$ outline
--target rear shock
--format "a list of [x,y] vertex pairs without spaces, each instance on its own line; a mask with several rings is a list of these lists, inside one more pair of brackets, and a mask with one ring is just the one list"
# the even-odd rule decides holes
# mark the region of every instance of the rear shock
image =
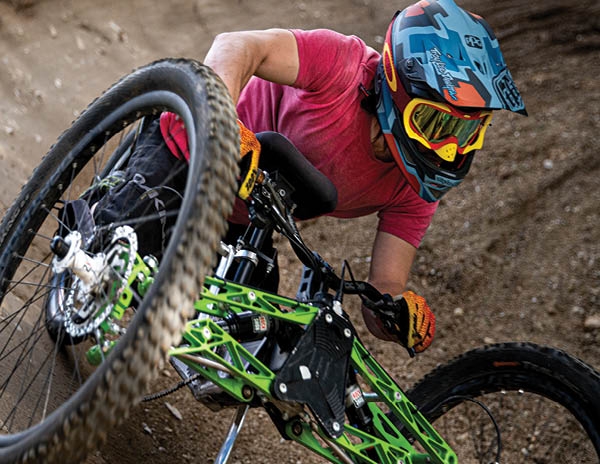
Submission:
[[217,321],[218,325],[231,336],[241,342],[248,342],[262,339],[272,332],[277,330],[277,321],[262,314],[258,314],[251,311],[247,311],[238,314],[232,313],[224,319]]
[[357,381],[354,370],[351,370],[349,377],[348,387],[346,389],[346,413],[351,424],[361,430],[371,433],[373,430],[372,424],[373,420],[372,416],[367,406],[367,400],[364,395],[362,390]]

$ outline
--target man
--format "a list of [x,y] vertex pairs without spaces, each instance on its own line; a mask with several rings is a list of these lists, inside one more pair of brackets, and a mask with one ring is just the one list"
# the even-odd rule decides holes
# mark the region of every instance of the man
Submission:
[[[424,0],[398,13],[389,26],[381,55],[358,39],[327,30],[306,31],[274,29],[263,31],[244,31],[217,35],[204,61],[223,79],[237,107],[239,120],[253,132],[276,131],[288,137],[306,158],[332,181],[338,191],[338,204],[332,216],[347,218],[378,212],[379,224],[373,247],[369,281],[382,292],[399,296],[409,331],[403,334],[384,326],[370,310],[363,308],[365,322],[372,333],[381,339],[397,341],[418,352],[428,347],[433,337],[435,319],[424,299],[405,289],[413,259],[441,196],[462,181],[469,169],[475,150],[480,148],[493,110],[502,108],[526,114],[524,105],[505,64],[496,39],[488,24],[481,18],[463,10],[451,0]],[[160,130],[167,141],[176,133],[177,121],[163,114]]]

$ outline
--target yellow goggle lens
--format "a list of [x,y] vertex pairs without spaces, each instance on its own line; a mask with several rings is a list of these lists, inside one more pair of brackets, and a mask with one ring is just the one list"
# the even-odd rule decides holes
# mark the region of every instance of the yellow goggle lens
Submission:
[[[492,115],[491,111],[483,111],[472,114],[462,112],[448,105],[417,98],[410,101],[404,111],[404,123],[405,129],[410,137],[420,142],[426,147],[436,151],[440,156],[448,161],[453,161],[456,152],[463,154],[475,149],[481,148],[486,129],[490,122]],[[455,145],[455,149],[442,149],[447,144]]]

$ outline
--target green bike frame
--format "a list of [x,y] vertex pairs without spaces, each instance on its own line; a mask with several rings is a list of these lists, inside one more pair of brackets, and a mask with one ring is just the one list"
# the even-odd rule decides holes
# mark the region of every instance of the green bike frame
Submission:
[[[284,426],[287,437],[298,442],[331,462],[344,464],[348,459],[342,460],[341,455],[350,456],[354,462],[380,464],[419,464],[423,463],[456,464],[457,458],[454,452],[404,394],[402,390],[370,354],[358,338],[353,337],[350,364],[371,391],[368,398],[377,398],[366,403],[373,418],[374,433],[370,434],[349,424],[344,424],[343,434],[335,439],[328,437],[306,412],[299,417],[290,418]],[[242,404],[251,402],[257,394],[268,400],[275,400],[274,389],[276,374],[209,317],[190,321],[183,336],[185,345],[172,349],[170,354],[185,363]],[[252,312],[305,327],[310,326],[320,311],[318,307],[220,279],[207,277],[201,296],[194,308],[200,313],[222,319],[233,313]],[[379,406],[382,402],[404,424],[402,432],[397,428]],[[407,436],[419,442],[425,452],[417,452]]]

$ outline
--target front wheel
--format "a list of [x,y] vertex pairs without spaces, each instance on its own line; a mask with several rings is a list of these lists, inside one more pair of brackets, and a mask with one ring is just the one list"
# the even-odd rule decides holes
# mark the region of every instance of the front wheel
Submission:
[[[186,320],[193,312],[193,303],[215,259],[217,247],[226,230],[226,219],[232,208],[235,190],[239,138],[234,108],[224,85],[210,69],[194,61],[163,60],[139,69],[113,86],[90,106],[59,139],[34,172],[0,226],[0,462],[79,462],[106,437],[107,432],[126,417],[129,409],[138,401],[169,349],[179,341]],[[147,135],[163,111],[173,112],[184,121],[190,150],[190,164],[174,162],[166,155],[173,172],[161,172],[161,182],[155,185],[144,184],[139,194],[129,197],[109,221],[98,221],[114,204],[105,199],[123,185],[121,178],[140,156],[146,168],[157,159]],[[183,180],[178,191],[169,183],[174,177]]]
[[557,349],[522,343],[504,343],[473,350],[434,370],[406,393],[419,409],[454,449],[461,463],[552,463],[583,464],[600,462],[600,374],[583,362]]

